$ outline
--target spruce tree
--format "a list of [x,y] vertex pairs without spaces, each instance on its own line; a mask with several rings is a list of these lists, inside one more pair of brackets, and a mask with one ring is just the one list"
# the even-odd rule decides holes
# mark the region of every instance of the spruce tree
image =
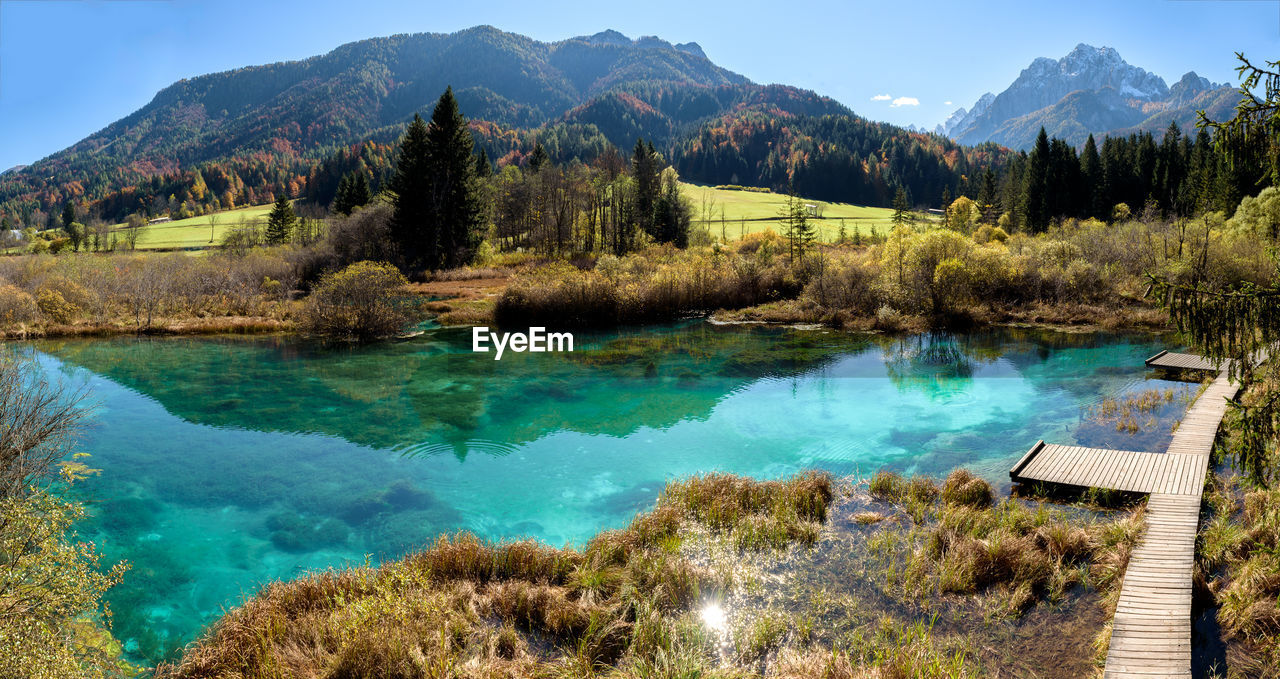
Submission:
[[654,219],[655,207],[660,189],[658,161],[651,143],[647,145],[639,138],[633,151],[632,168],[634,191],[634,208],[637,226],[646,233],[656,238]]
[[371,192],[366,174],[361,169],[354,172],[354,179],[350,182],[349,191],[349,195],[350,207],[352,210],[369,204],[372,200]]
[[476,158],[476,177],[483,179],[487,178],[492,175],[493,171],[492,165],[485,149],[481,148],[479,153]]
[[472,137],[466,120],[460,112],[450,86],[438,101],[428,125],[417,114],[402,139],[396,172],[390,184],[396,196],[393,235],[399,247],[403,266],[409,270],[458,266],[470,260],[478,243],[482,211],[481,197],[476,179]]
[[393,239],[398,247],[402,266],[407,269],[420,268],[428,263],[438,252],[436,226],[431,220],[431,202],[428,153],[427,125],[420,115],[415,114],[400,142],[399,152],[396,159],[396,171],[390,181],[390,187],[394,193],[394,211],[391,230]]
[[277,193],[277,199],[269,214],[265,237],[269,244],[281,244],[287,242],[291,236],[292,230],[296,222],[296,217],[286,191],[282,187]]
[[1089,133],[1080,160],[1081,184],[1080,206],[1088,217],[1106,219],[1106,206],[1100,203],[1098,189],[1102,171],[1100,158],[1094,136]]
[[543,147],[540,143],[536,143],[528,161],[528,167],[532,172],[536,173],[542,169],[549,161],[549,156]]
[[62,225],[64,229],[69,229],[76,219],[76,214],[74,204],[69,201],[64,204],[64,207],[62,213]]
[[1000,198],[997,189],[994,171],[988,166],[984,172],[978,198],[978,204],[981,214],[982,223],[992,224],[998,219]]
[[1041,127],[1035,144],[1029,156],[1026,175],[1024,179],[1023,201],[1023,212],[1027,226],[1033,231],[1042,231],[1048,226],[1050,217],[1049,194],[1049,165],[1051,161],[1051,149],[1045,129]]
[[333,212],[345,216],[350,214],[353,207],[351,193],[351,176],[349,175],[343,175],[339,182],[333,203]]
[[892,220],[895,225],[901,225],[910,219],[910,206],[909,199],[905,190],[902,186],[898,186],[893,199],[892,206],[894,210]]

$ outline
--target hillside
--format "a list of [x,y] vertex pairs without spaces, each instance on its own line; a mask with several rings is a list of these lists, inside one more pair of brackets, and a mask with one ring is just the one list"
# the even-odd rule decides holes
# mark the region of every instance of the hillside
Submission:
[[[449,34],[412,34],[362,40],[310,59],[255,66],[182,80],[160,91],[149,104],[67,149],[0,177],[0,215],[16,224],[55,228],[64,203],[75,203],[78,213],[116,222],[134,212],[179,218],[273,201],[278,192],[323,200],[332,187],[313,188],[319,167],[322,182],[337,184],[328,171],[354,169],[340,163],[320,166],[337,154],[364,158],[375,183],[389,171],[394,145],[413,113],[428,114],[440,93],[451,85],[482,149],[501,164],[521,163],[537,142],[558,162],[591,161],[610,149],[627,154],[637,138],[650,139],[691,182],[732,183],[782,188],[794,178],[801,192],[823,199],[886,206],[897,186],[905,186],[917,202],[936,202],[945,189],[955,194],[971,163],[959,146],[946,139],[867,121],[828,97],[785,85],[759,85],[710,61],[696,43],[674,45],[653,36],[632,40],[613,30],[549,43],[483,26]],[[716,138],[714,146],[696,143]]]

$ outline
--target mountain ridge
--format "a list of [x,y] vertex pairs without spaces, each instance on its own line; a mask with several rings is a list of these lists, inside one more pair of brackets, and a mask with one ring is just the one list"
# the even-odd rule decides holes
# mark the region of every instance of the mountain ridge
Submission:
[[1079,146],[1090,133],[1099,136],[1145,130],[1160,135],[1172,121],[1184,129],[1194,124],[1197,110],[1206,109],[1213,115],[1228,113],[1235,103],[1232,87],[1214,83],[1190,71],[1171,87],[1161,77],[1125,61],[1114,48],[1078,44],[1068,55],[1056,60],[1044,57],[1035,58],[1006,89],[995,95],[987,92],[970,110],[959,109],[934,130],[968,145],[991,141],[1020,150],[1030,148],[1041,126],[1047,133]]

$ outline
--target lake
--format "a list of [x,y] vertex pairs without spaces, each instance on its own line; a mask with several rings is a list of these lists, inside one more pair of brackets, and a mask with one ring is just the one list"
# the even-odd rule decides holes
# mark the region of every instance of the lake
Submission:
[[835,332],[693,323],[577,336],[575,353],[473,354],[469,330],[431,328],[415,338],[363,347],[327,346],[290,338],[132,338],[49,340],[32,343],[42,366],[59,379],[88,386],[96,409],[81,446],[101,474],[76,486],[94,514],[80,533],[98,544],[106,559],[132,562],[126,581],[108,594],[117,635],[135,660],[152,663],[170,656],[224,610],[272,579],[290,579],[310,570],[391,559],[444,533],[466,530],[491,539],[530,536],[553,544],[582,543],[600,529],[620,526],[653,503],[666,480],[714,470],[774,478],[809,468],[868,475],[881,468],[940,476],[962,465],[1007,488],[1007,468],[1037,440],[1132,449],[1161,449],[1186,402],[1173,400],[1135,435],[1089,419],[1087,410],[1102,399],[1159,387],[1185,394],[1195,386],[1152,379],[1142,360],[1167,345],[1148,335],[1076,334],[1014,329],[894,338]]

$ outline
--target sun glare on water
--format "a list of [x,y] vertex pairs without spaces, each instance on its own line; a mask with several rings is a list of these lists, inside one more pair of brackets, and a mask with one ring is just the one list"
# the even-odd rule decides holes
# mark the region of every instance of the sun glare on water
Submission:
[[719,632],[723,632],[727,631],[727,615],[723,608],[716,602],[710,602],[701,611],[701,617],[704,624],[710,629]]

